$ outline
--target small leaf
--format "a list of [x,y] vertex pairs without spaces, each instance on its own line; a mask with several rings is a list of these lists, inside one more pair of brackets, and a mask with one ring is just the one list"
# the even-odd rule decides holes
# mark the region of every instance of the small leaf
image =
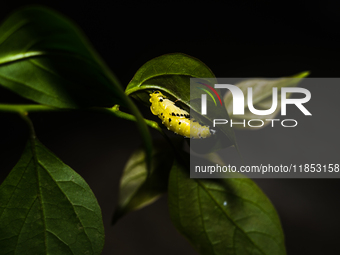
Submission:
[[21,158],[0,187],[0,254],[53,254],[68,255],[100,254],[104,244],[104,231],[100,207],[88,184],[75,172],[68,166],[63,163],[40,143],[33,140],[33,144],[29,141]]
[[[176,102],[179,106],[187,111],[203,124],[211,125],[212,121],[212,115],[208,116],[201,116],[200,111],[201,93],[190,93],[190,78],[201,78],[212,85],[216,81],[215,76],[211,70],[202,62],[195,58],[181,53],[175,53],[173,54],[167,54],[150,60],[139,69],[129,84],[126,89],[126,94],[130,95],[143,103],[147,106],[150,106],[149,95],[153,90],[158,89],[170,99]],[[229,125],[224,125],[221,129],[224,135],[229,139],[228,146],[232,145],[236,145],[236,141],[233,129]],[[216,115],[228,118],[228,114],[224,107],[218,107],[214,113]],[[220,136],[217,140],[221,140]]]
[[[175,157],[173,149],[169,144],[164,141],[159,141],[154,144],[154,148],[152,156],[152,168],[149,176],[147,176],[147,172],[145,160],[145,152],[141,149],[136,150],[130,158],[126,165],[121,178],[120,183],[119,200],[118,205],[113,217],[113,224],[120,218],[129,212],[140,209],[156,201],[161,195],[167,191],[169,173]],[[182,144],[184,139],[173,139],[172,142],[178,149]]]
[[[304,78],[309,75],[309,72],[303,72],[296,75],[289,77],[282,78],[274,80],[264,79],[252,79],[246,80],[236,84],[242,91],[244,95],[245,99],[244,103],[245,111],[245,115],[233,115],[233,97],[231,92],[229,91],[226,93],[223,100],[231,119],[235,122],[241,122],[244,120],[259,119],[263,120],[265,124],[261,127],[251,127],[240,125],[234,125],[234,128],[239,129],[249,129],[254,130],[262,128],[270,124],[270,121],[264,121],[266,119],[274,119],[280,111],[281,107],[281,87],[292,87],[297,86],[300,81]],[[253,88],[253,104],[255,109],[262,110],[267,110],[271,108],[272,104],[272,90],[275,86],[278,90],[278,94],[277,109],[273,113],[269,115],[265,115],[261,116],[253,114],[248,108],[247,95],[248,97],[248,90],[249,86]]]
[[180,233],[185,236],[199,253],[203,255],[242,255],[251,254],[282,255],[286,254],[285,250],[283,234],[278,216],[273,206],[263,192],[258,188],[254,182],[249,179],[245,178],[209,179],[190,179],[187,170],[180,164],[176,162],[173,167],[170,174],[169,181],[168,196],[170,216],[172,221]]

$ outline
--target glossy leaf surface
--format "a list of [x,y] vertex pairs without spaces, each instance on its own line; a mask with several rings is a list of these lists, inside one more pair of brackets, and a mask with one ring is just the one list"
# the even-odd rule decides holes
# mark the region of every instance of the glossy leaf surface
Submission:
[[61,108],[73,108],[97,106],[112,106],[116,104],[122,104],[126,101],[123,91],[115,77],[107,68],[75,25],[67,19],[52,10],[40,7],[31,7],[19,10],[10,16],[0,27],[0,85],[5,87],[22,96],[38,103]]
[[41,144],[37,141],[28,143],[21,158],[0,187],[0,254],[48,254],[67,255],[100,254],[104,244],[104,231],[100,207],[93,193],[85,181],[74,171],[62,162]]
[[251,179],[241,178],[211,179],[190,179],[186,169],[181,164],[177,163],[173,167],[170,174],[168,195],[169,197],[169,210],[172,221],[176,227],[191,243],[198,252],[203,255],[252,255],[256,254],[277,255],[285,255],[285,251],[283,234],[278,216],[273,206],[265,195]]

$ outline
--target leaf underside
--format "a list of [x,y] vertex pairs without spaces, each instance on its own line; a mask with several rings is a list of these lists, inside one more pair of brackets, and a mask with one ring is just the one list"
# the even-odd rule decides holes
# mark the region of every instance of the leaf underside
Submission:
[[[149,95],[153,90],[159,90],[171,100],[176,101],[179,107],[189,112],[201,123],[212,126],[212,118],[200,115],[201,89],[198,94],[190,90],[190,78],[201,78],[207,82],[213,84],[215,80],[215,76],[213,73],[204,63],[197,59],[181,53],[173,53],[160,56],[151,60],[146,63],[138,70],[126,89],[126,93],[140,101],[146,106],[150,106]],[[226,146],[236,145],[236,139],[233,129],[227,125],[223,125],[220,133],[229,139]],[[215,114],[220,117],[229,118],[226,109],[223,107],[218,107]]]
[[20,10],[11,15],[0,27],[0,85],[5,87],[22,96],[38,103],[61,108],[74,108],[98,106],[112,106],[116,104],[125,104],[124,93],[115,77],[107,68],[75,25],[64,17],[49,9],[40,7],[28,7]]

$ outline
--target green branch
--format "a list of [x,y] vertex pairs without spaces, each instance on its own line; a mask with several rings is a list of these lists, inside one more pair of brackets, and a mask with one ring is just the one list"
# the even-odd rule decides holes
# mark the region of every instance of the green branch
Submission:
[[23,105],[5,104],[0,104],[0,112],[19,113],[27,113],[36,112],[55,111],[60,111],[64,109],[62,109],[49,106],[41,105],[33,105],[35,104],[29,105]]
[[22,113],[19,113],[19,114],[21,117],[26,123],[29,129],[30,133],[30,137],[34,139],[36,138],[35,132],[33,124],[28,116],[28,113],[26,112]]
[[[119,105],[116,105],[111,108],[96,108],[97,110],[113,114],[115,116],[124,119],[132,121],[137,121],[136,117],[134,115],[120,111],[119,109]],[[164,135],[164,133],[160,126],[159,126],[157,122],[149,120],[144,118],[145,121],[147,125],[154,129],[155,129]]]
[[[64,111],[68,110],[70,109],[65,109],[59,108],[43,105],[25,105],[5,104],[0,104],[0,112],[16,113],[21,115],[22,116],[27,116],[28,113],[39,112],[43,112]],[[110,108],[90,108],[87,110],[94,110],[96,111],[108,113],[120,118],[132,121],[137,121],[136,117],[134,115],[123,112],[119,110],[119,105],[115,105],[114,107]],[[147,125],[152,128],[155,129],[164,135],[164,133],[160,126],[159,126],[157,122],[145,119],[144,119]]]

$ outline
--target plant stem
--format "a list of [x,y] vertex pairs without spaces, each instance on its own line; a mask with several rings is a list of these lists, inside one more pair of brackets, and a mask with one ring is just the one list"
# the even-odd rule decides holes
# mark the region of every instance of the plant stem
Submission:
[[[123,112],[119,110],[119,105],[116,105],[111,108],[104,108],[101,110],[106,111],[107,111],[120,118],[121,118],[132,121],[137,121],[135,116],[131,114]],[[164,133],[160,126],[159,126],[157,122],[146,119],[144,119],[147,125],[154,129],[155,129],[164,135]]]
[[37,138],[36,137],[34,128],[33,124],[28,116],[28,113],[26,112],[20,112],[19,114],[21,118],[25,121],[29,129],[30,133],[30,137],[33,139]]
[[0,112],[20,113],[36,112],[55,111],[60,111],[64,109],[62,109],[49,106],[41,105],[33,105],[35,104],[29,105],[23,105],[5,104],[0,104]]
[[[5,104],[0,104],[0,112],[16,113],[22,115],[20,116],[26,115],[27,118],[27,113],[40,112],[66,111],[71,109],[65,109],[59,108],[43,105],[25,105]],[[136,117],[134,115],[123,112],[119,110],[119,105],[115,105],[114,107],[110,108],[98,108],[100,107],[92,108],[87,109],[89,110],[93,110],[107,113],[112,114],[117,117],[132,121],[137,121]],[[155,129],[164,135],[164,133],[160,126],[159,126],[157,122],[145,119],[144,119],[147,125],[154,129]]]

